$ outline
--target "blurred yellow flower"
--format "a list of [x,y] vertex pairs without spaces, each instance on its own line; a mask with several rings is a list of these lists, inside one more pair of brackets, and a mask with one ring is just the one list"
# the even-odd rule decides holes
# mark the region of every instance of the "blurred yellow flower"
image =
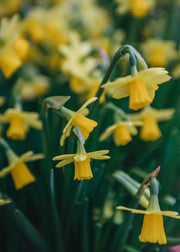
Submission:
[[27,56],[30,48],[29,42],[21,36],[20,31],[20,25],[18,22],[18,17],[19,16],[15,15],[10,19],[4,18],[1,20],[0,35],[1,42],[0,47],[0,68],[4,74],[6,78],[8,78],[22,65],[23,61]]
[[62,167],[72,162],[74,162],[75,167],[75,171],[74,180],[76,179],[80,180],[91,179],[93,176],[90,165],[90,159],[96,159],[100,160],[109,159],[110,157],[106,155],[109,151],[110,150],[103,150],[86,153],[86,152],[83,146],[79,147],[76,154],[69,154],[56,156],[52,159],[55,161],[58,160],[62,160],[55,166],[58,168]]
[[79,95],[81,95],[83,96],[85,100],[89,99],[95,96],[100,85],[100,81],[99,79],[87,76],[88,77],[83,78],[73,77],[70,78],[70,87],[72,91]]
[[90,52],[91,52],[93,48],[90,42],[88,41],[81,41],[79,35],[75,32],[71,32],[69,36],[70,45],[59,45],[59,50],[60,52],[63,56],[62,62],[60,66],[60,68],[66,75],[70,76],[74,76],[80,78],[84,78],[96,67],[98,63],[97,59],[94,58],[90,56]]
[[34,112],[28,112],[22,111],[18,109],[8,108],[3,115],[0,115],[0,122],[3,123],[9,123],[10,125],[7,131],[7,135],[8,137],[13,139],[14,140],[24,140],[26,136],[26,134],[30,127],[37,128],[35,129],[40,129],[42,128],[42,124],[40,120],[38,119],[39,115],[38,113]]
[[94,121],[85,117],[89,112],[87,108],[86,107],[93,102],[97,100],[97,97],[92,97],[83,104],[80,108],[80,109],[75,112],[71,110],[64,107],[61,107],[60,109],[68,121],[68,122],[63,131],[63,134],[60,140],[60,145],[62,146],[64,143],[65,139],[69,136],[71,132],[72,126],[77,126],[81,129],[80,130],[86,140],[89,136],[90,132],[92,132],[94,128],[95,127],[97,126],[97,122]]
[[147,62],[153,67],[166,67],[171,60],[176,58],[176,52],[175,47],[176,45],[174,41],[169,40],[167,41],[155,39],[149,39],[142,44],[142,48],[143,54]]
[[153,100],[155,95],[155,91],[158,89],[158,85],[159,85],[170,80],[170,76],[169,76],[167,71],[163,68],[150,68],[138,72],[138,73],[133,76],[130,75],[126,77],[117,78],[116,80],[111,82],[111,81],[108,82],[102,86],[106,90],[110,89],[110,92],[112,88],[112,97],[116,99],[118,99],[129,96],[129,108],[135,110],[137,110],[147,106],[152,103]]
[[116,12],[120,15],[127,13],[129,10],[133,16],[137,18],[142,18],[147,15],[148,12],[153,8],[154,4],[154,0],[115,0],[116,4],[117,2],[117,7]]
[[9,173],[10,173],[13,179],[16,189],[18,190],[27,185],[35,181],[35,177],[34,176],[29,170],[25,162],[33,161],[44,158],[44,155],[42,154],[38,154],[34,155],[32,151],[29,151],[25,153],[19,157],[10,149],[9,148],[6,152],[9,164],[10,165],[4,168],[0,171],[0,176],[1,178],[5,176]]
[[115,143],[117,146],[121,145],[123,146],[127,144],[128,142],[132,141],[132,139],[131,135],[136,135],[138,132],[135,126],[141,126],[142,124],[142,122],[138,121],[134,122],[128,121],[121,121],[119,122],[114,124],[107,128],[102,134],[99,139],[100,141],[104,141],[106,139],[112,134],[113,134],[113,139]]
[[150,107],[144,108],[141,112],[130,115],[129,116],[133,122],[133,120],[142,120],[143,122],[143,124],[140,133],[140,138],[145,141],[154,141],[161,137],[162,134],[158,125],[158,121],[162,121],[171,119],[175,111],[174,109],[158,109],[160,110]]

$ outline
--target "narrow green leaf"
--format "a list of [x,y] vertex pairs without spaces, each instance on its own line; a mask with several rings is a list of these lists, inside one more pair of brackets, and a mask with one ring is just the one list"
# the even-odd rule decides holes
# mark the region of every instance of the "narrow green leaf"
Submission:
[[49,246],[48,245],[42,238],[34,227],[25,216],[21,211],[17,210],[15,210],[15,218],[19,227],[28,238],[37,246],[40,251],[45,252],[50,252]]

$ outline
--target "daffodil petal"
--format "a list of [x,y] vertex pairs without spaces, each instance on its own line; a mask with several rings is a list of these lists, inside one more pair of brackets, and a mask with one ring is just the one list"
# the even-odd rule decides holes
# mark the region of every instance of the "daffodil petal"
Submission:
[[74,161],[72,160],[74,159],[67,159],[60,161],[56,166],[56,168],[60,168]]

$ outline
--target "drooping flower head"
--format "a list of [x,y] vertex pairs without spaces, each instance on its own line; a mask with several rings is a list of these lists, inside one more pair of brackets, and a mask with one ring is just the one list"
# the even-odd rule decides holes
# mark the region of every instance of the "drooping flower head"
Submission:
[[143,214],[144,214],[143,226],[142,227],[141,233],[139,236],[139,240],[142,242],[149,242],[153,243],[166,244],[167,242],[165,233],[164,228],[163,219],[163,215],[178,219],[180,219],[178,212],[170,211],[161,211],[160,208],[158,198],[158,184],[155,178],[153,176],[151,180],[150,191],[150,197],[149,204],[146,210],[143,210],[133,209],[121,206],[118,206],[117,209],[131,211],[132,213]]
[[86,153],[86,152],[83,145],[78,141],[78,145],[77,152],[76,154],[68,154],[56,156],[53,159],[54,161],[59,160],[61,161],[55,166],[58,168],[62,167],[72,162],[74,162],[75,168],[74,181],[75,179],[82,180],[91,179],[93,176],[91,169],[90,162],[91,159],[95,159],[100,160],[109,159],[110,157],[106,155],[109,151],[110,150],[103,150],[92,152]]
[[113,98],[118,99],[129,96],[129,108],[134,110],[138,110],[151,104],[153,100],[155,95],[155,91],[158,89],[158,85],[159,85],[170,80],[170,76],[169,76],[167,71],[163,68],[150,68],[137,72],[135,75],[131,76],[132,75],[125,77],[118,78],[114,81],[110,82],[110,81],[103,85],[102,87],[106,90],[111,89],[113,90],[112,95]]
[[63,131],[63,134],[60,140],[60,145],[63,145],[66,137],[67,138],[70,134],[73,126],[77,126],[81,129],[80,130],[86,140],[89,136],[90,132],[92,132],[94,128],[95,127],[97,126],[97,122],[94,121],[85,117],[89,112],[87,108],[86,107],[97,99],[97,97],[92,97],[83,104],[80,108],[80,109],[75,112],[71,110],[64,107],[61,107],[60,110],[64,115],[68,121],[68,122]]
[[7,131],[7,135],[8,137],[13,139],[14,140],[23,140],[26,138],[26,134],[30,127],[37,128],[35,129],[40,129],[42,128],[42,124],[40,120],[37,118],[39,117],[38,113],[34,112],[27,112],[14,108],[9,108],[11,109],[7,109],[3,115],[0,115],[0,122],[3,123],[8,123],[10,124],[8,129]]
[[6,176],[9,172],[10,173],[13,179],[16,189],[18,190],[31,183],[35,181],[35,177],[34,176],[28,168],[26,164],[24,163],[27,162],[32,161],[44,158],[44,155],[42,154],[38,154],[34,155],[32,151],[29,151],[18,157],[12,149],[3,141],[5,140],[0,139],[0,142],[4,148],[5,145],[5,151],[8,159],[9,165],[1,170],[0,172],[0,176],[1,178]]
[[174,109],[155,109],[150,106],[146,108],[145,108],[141,111],[139,113],[131,114],[129,115],[132,121],[135,120],[142,120],[143,124],[141,128],[140,134],[140,138],[145,141],[154,141],[160,138],[162,134],[157,122],[171,119],[174,113]]

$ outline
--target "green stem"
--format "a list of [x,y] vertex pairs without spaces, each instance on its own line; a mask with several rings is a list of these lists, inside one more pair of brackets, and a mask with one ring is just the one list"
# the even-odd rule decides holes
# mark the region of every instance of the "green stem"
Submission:
[[103,79],[100,86],[98,91],[97,92],[96,96],[99,97],[100,97],[103,91],[104,90],[100,88],[100,87],[107,82],[110,77],[111,74],[116,64],[122,56],[126,54],[127,53],[129,54],[130,58],[130,64],[131,66],[135,64],[136,64],[136,59],[131,49],[131,46],[130,45],[126,45],[122,47],[117,50],[108,69],[107,70]]

